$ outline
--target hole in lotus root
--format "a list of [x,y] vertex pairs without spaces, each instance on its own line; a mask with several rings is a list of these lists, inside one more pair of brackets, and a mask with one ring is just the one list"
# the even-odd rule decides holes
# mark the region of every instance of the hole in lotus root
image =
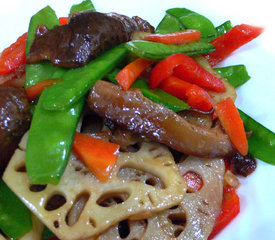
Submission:
[[185,227],[186,223],[186,217],[185,213],[175,213],[168,215],[168,219],[170,220],[172,224],[179,226]]
[[187,193],[193,193],[199,191],[203,186],[203,180],[201,176],[197,173],[193,171],[187,171],[183,176],[184,179],[186,183],[187,187]]
[[180,206],[178,205],[176,205],[170,208],[171,209],[176,209]]
[[129,167],[125,167],[120,169],[117,175],[120,179],[127,181],[138,181],[143,183],[149,185],[160,188],[165,188],[164,184],[159,177],[156,176],[148,172],[141,170]]
[[20,166],[16,168],[17,173],[18,172],[25,173],[26,171],[26,166],[24,165],[22,166]]
[[56,219],[56,222],[55,220],[53,224],[55,228],[59,228],[59,223]]
[[171,148],[169,148],[170,151],[174,158],[175,163],[177,163],[177,164],[182,162],[186,159],[188,155],[187,155],[183,153],[178,151]]
[[78,172],[82,170],[83,168],[79,166],[76,166],[75,169],[76,172]]
[[48,185],[30,185],[29,190],[32,192],[40,192],[44,190],[47,186]]
[[140,147],[140,144],[138,143],[135,144],[126,146],[127,147],[121,148],[120,147],[120,152],[130,152],[134,153],[139,151]]
[[118,231],[120,238],[124,239],[124,238],[128,237],[128,236],[130,233],[130,228],[128,220],[123,220],[125,221],[121,221],[118,225]]
[[109,207],[114,206],[118,204],[120,204],[124,202],[129,198],[129,194],[124,192],[122,193],[107,193],[103,195],[97,200],[97,204],[103,207]]
[[73,226],[78,220],[86,204],[89,199],[90,195],[89,193],[80,193],[76,198],[73,204],[66,217],[66,222],[68,226]]
[[149,178],[144,182],[147,184],[152,186],[156,186],[157,183],[155,178]]
[[90,218],[89,221],[90,225],[94,227],[96,227],[96,224],[94,220]]
[[49,211],[52,211],[57,209],[64,205],[66,202],[66,198],[62,195],[59,193],[60,194],[55,194],[51,197],[48,200],[45,206],[45,209]]
[[174,237],[177,238],[183,231],[183,229],[181,228],[177,228],[179,229],[176,229],[174,233]]

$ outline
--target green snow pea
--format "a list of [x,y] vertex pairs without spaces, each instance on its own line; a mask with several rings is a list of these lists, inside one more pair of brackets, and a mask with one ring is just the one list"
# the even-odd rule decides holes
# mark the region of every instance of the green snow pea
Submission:
[[202,38],[206,38],[211,36],[216,35],[216,30],[212,22],[207,18],[197,13],[185,8],[173,8],[167,10],[166,13],[174,17],[176,17],[181,24],[185,29],[193,29],[197,30],[201,32],[201,36]]
[[48,110],[56,111],[65,109],[69,107],[85,95],[88,91],[94,84],[98,80],[102,78],[118,64],[125,58],[128,53],[128,51],[123,44],[122,44],[106,52],[102,55],[84,66],[79,68],[69,70],[62,76],[63,82],[53,85],[46,93],[44,97],[43,103],[43,107]]
[[154,102],[165,106],[170,109],[176,112],[188,109],[190,108],[188,104],[166,92],[158,88],[153,90],[149,89],[149,85],[146,81],[141,79],[138,79],[133,83],[132,88],[139,88],[144,96],[148,98]]
[[42,240],[48,240],[52,238],[53,238],[57,237],[52,233],[51,229],[50,231],[47,227],[45,227],[42,233]]
[[232,25],[230,20],[227,21],[220,25],[216,27],[216,33],[215,35],[211,35],[210,37],[205,38],[205,40],[210,41],[211,41],[222,35],[228,31],[232,29],[233,26]]
[[84,0],[84,1],[78,4],[73,5],[70,10],[70,13],[84,11],[88,10],[92,10],[95,11],[95,8],[92,2],[90,1],[92,0]]
[[12,238],[20,238],[32,229],[32,223],[31,214],[29,210],[20,200],[9,188],[1,178],[0,181],[0,227],[3,232],[7,237]]
[[[48,29],[52,29],[54,26],[59,25],[59,22],[57,17],[53,9],[49,6],[47,6],[41,10],[32,17],[30,21],[28,32],[26,47],[26,55],[28,56],[31,46],[35,38],[35,34],[37,26],[40,24],[44,24]],[[26,72],[25,87],[28,87],[33,85],[43,80],[50,79],[55,72],[61,72],[61,73],[65,71],[64,69],[53,66],[50,62],[43,62],[41,63],[31,64],[27,64],[26,67]]]
[[177,18],[174,17],[170,15],[166,14],[162,20],[159,24],[156,29],[156,33],[160,34],[164,34],[169,33],[181,31],[184,29],[181,25]]
[[228,31],[232,29],[233,26],[232,25],[230,20],[229,20],[225,22],[224,23],[217,27],[216,28],[216,37],[218,37],[222,35]]
[[244,125],[246,131],[252,131],[252,133],[250,137],[248,137],[249,151],[249,152],[257,158],[268,163],[275,165],[275,134],[271,131],[256,121],[239,109],[240,117],[241,117],[243,121]]
[[214,69],[220,73],[222,77],[226,78],[230,84],[236,88],[242,85],[250,79],[250,76],[249,76],[245,66],[243,65],[235,65],[233,66],[229,66],[220,68],[216,68]]
[[126,48],[128,48],[131,52],[140,57],[150,60],[155,61],[159,61],[173,54],[179,53],[183,53],[189,56],[191,56],[203,54],[211,52],[215,50],[215,47],[211,44],[207,42],[203,41],[193,42],[185,44],[178,45],[168,44],[164,44],[160,43],[141,40],[134,40],[136,41],[131,41],[126,43]]
[[31,182],[34,184],[58,184],[66,166],[71,150],[71,148],[75,131],[84,103],[84,98],[81,98],[64,111],[48,111],[43,108],[43,105],[45,97],[50,88],[46,88],[42,93],[35,109],[31,125],[27,144],[26,157],[26,169]]

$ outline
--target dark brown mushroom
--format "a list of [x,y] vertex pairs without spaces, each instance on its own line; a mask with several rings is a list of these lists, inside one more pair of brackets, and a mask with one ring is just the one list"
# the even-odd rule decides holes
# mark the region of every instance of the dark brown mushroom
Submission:
[[79,67],[84,65],[104,52],[119,44],[130,40],[134,32],[140,30],[145,31],[147,28],[149,32],[154,28],[147,22],[139,18],[132,19],[126,16],[114,13],[107,14],[91,11],[85,11],[72,16],[68,24],[54,27],[52,30],[48,30],[45,26],[39,26],[36,33],[36,37],[31,47],[29,55],[27,59],[28,63],[35,63],[44,60],[50,60],[54,65],[62,67],[71,68]]
[[89,106],[97,113],[115,122],[119,125],[127,129],[146,136],[154,140],[167,145],[178,151],[197,156],[206,157],[222,157],[231,152],[232,147],[228,136],[215,128],[209,129],[205,129],[189,123],[181,117],[169,109],[161,105],[154,103],[150,100],[144,97],[139,90],[134,90],[124,91],[118,86],[108,82],[102,81],[98,81],[90,92],[88,99]]

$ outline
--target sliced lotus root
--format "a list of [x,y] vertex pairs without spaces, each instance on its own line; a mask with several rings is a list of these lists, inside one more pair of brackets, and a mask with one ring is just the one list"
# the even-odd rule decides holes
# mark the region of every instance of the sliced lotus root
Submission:
[[72,154],[65,171],[58,185],[32,185],[29,181],[25,167],[25,147],[21,142],[20,149],[17,149],[6,170],[3,179],[7,184],[21,199],[40,219],[51,230],[61,239],[66,240],[81,239],[85,239],[99,234],[110,227],[126,219],[138,220],[151,217],[155,213],[171,207],[181,202],[185,196],[186,186],[169,150],[165,146],[154,143],[143,143],[138,151],[134,153],[125,152],[120,153],[115,167],[109,180],[105,183],[98,181],[78,159]]
[[139,240],[150,240],[154,239],[163,240],[178,239],[182,240],[207,239],[212,230],[216,219],[220,212],[222,199],[223,180],[224,168],[224,163],[222,159],[207,160],[189,156],[186,160],[178,164],[182,175],[190,171],[194,172],[200,176],[203,182],[203,186],[199,191],[192,193],[187,193],[184,199],[180,204],[176,205],[171,208],[160,213],[153,217],[143,221],[143,222],[147,223],[142,225],[142,221],[125,221],[109,229],[103,234],[96,239],[99,240],[115,239],[120,240],[130,240],[134,239]]

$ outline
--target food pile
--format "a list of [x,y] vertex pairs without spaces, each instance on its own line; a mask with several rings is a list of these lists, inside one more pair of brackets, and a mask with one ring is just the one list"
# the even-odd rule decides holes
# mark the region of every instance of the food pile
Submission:
[[0,105],[1,109],[0,124],[1,128],[0,141],[0,172],[2,176],[0,183],[0,238],[33,239],[58,239],[67,240],[96,239],[100,240],[109,239],[212,239],[240,212],[240,203],[236,190],[239,186],[238,176],[246,177],[256,169],[256,158],[274,164],[274,133],[262,126],[236,107],[234,103],[236,96],[235,89],[250,79],[244,64],[219,68],[214,67],[237,49],[262,34],[263,28],[243,24],[234,26],[228,21],[217,27],[207,18],[186,8],[168,9],[163,19],[155,29],[149,22],[137,16],[131,18],[117,13],[98,13],[90,0],[84,0],[81,4],[73,5],[68,18],[62,17],[58,19],[53,9],[48,6],[42,9],[31,18],[28,31],[0,55]]

